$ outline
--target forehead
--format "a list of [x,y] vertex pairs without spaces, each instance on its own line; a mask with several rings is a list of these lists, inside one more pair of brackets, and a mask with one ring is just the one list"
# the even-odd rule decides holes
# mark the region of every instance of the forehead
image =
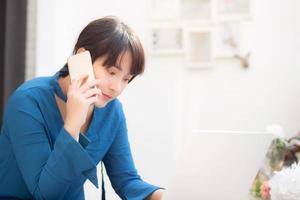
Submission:
[[107,67],[115,67],[119,69],[120,71],[126,75],[130,75],[131,70],[132,66],[132,55],[130,51],[127,51],[122,54],[120,55],[119,56],[115,64],[110,66]]
[[126,51],[126,52],[120,55],[117,60],[116,65],[115,67],[120,68],[120,69],[130,71],[132,64],[132,53],[130,51]]
[[117,59],[113,60],[107,55],[97,58],[95,62],[107,68],[109,68],[113,67],[117,68],[125,74],[130,74],[130,73],[132,66],[132,54],[130,51],[126,51],[118,56]]

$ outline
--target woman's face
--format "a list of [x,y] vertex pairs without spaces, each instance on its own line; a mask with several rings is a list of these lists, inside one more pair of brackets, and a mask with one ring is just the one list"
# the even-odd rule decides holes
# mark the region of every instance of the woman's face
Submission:
[[101,81],[99,86],[102,92],[102,96],[99,96],[99,100],[95,104],[95,106],[99,107],[103,107],[109,102],[120,95],[127,85],[129,80],[133,77],[130,75],[130,71],[132,62],[132,58],[131,54],[128,50],[122,57],[120,57],[117,63],[121,66],[118,67],[114,66],[105,67],[103,64],[105,60],[106,57],[104,56],[98,58],[94,61],[93,66],[95,77],[96,79],[100,79],[100,81]]

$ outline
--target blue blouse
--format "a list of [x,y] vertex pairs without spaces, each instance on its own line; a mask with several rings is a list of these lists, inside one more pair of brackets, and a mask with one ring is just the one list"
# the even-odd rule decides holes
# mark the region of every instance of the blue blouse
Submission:
[[86,134],[80,134],[79,143],[63,128],[64,123],[55,99],[55,94],[65,101],[66,97],[63,93],[58,83],[59,72],[53,76],[36,78],[22,84],[10,97],[5,110],[0,137],[0,198],[43,199],[84,199],[83,185],[87,178],[98,188],[96,166],[99,162],[103,161],[112,186],[121,199],[140,200],[145,198],[160,187],[145,183],[138,174],[133,161],[129,144],[125,119],[121,103],[116,99],[110,102],[103,108],[94,108],[91,122]]

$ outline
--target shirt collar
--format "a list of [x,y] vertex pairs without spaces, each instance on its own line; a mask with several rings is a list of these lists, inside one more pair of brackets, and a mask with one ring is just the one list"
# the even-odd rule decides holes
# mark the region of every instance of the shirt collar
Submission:
[[63,91],[58,82],[58,80],[60,77],[60,73],[59,71],[55,73],[52,78],[52,82],[54,87],[55,94],[59,97],[65,102],[67,101],[67,97],[63,92]]

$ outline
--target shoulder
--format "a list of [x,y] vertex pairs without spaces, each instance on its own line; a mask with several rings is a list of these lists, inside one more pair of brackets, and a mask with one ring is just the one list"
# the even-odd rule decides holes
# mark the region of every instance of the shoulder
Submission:
[[115,99],[111,102],[110,102],[112,107],[113,107],[115,111],[115,115],[117,116],[117,120],[119,125],[119,129],[126,129],[126,120],[125,115],[123,110],[123,106],[120,100],[119,99]]
[[101,108],[97,108],[96,114],[97,113],[98,120],[104,120],[106,124],[110,124],[109,123],[116,125],[117,124],[124,123],[125,121],[125,117],[122,104],[119,99],[115,99],[111,101],[106,105],[107,106]]
[[120,100],[116,98],[116,99],[113,100],[107,104],[107,107],[110,109],[114,109],[120,112],[123,112],[123,108],[122,104]]
[[35,78],[34,78],[25,82],[16,89],[16,92],[22,92],[20,93],[27,91],[34,91],[34,89],[38,90],[39,89],[45,89],[43,90],[50,89],[51,87],[51,77],[37,77]]
[[51,77],[39,77],[27,81],[20,85],[10,96],[7,102],[6,109],[7,111],[11,111],[22,108],[22,109],[29,110],[33,107],[36,107],[39,103],[43,101],[47,101],[48,98],[49,100],[49,95],[51,95]]
[[114,114],[120,116],[118,117],[122,117],[123,114],[124,116],[123,108],[122,104],[119,99],[117,99],[117,98],[113,100],[108,103],[104,108],[99,108],[105,110],[110,113],[113,112]]
[[116,98],[117,99],[115,99],[111,102],[112,104],[112,108],[113,106],[115,110],[117,115],[118,115],[119,120],[121,121],[125,121],[125,116],[123,108],[123,105],[120,100]]
[[18,96],[29,96],[34,95],[41,91],[49,91],[51,88],[51,77],[37,77],[27,81],[22,84],[15,90],[11,96],[11,97]]

